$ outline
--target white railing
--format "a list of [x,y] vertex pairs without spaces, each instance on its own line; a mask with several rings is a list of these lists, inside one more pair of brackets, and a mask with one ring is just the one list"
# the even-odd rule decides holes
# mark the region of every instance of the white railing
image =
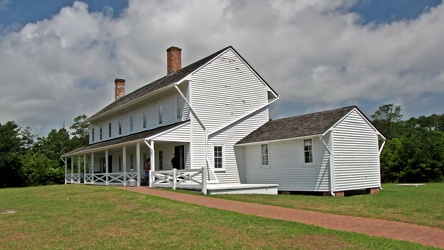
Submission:
[[84,183],[87,184],[92,184],[92,179],[93,181],[92,174],[87,174],[85,175],[84,176]]
[[[108,173],[108,175],[105,173],[101,173],[87,174],[83,175],[84,178],[83,183],[87,184],[106,185],[117,185],[124,186],[129,185],[129,180],[131,179],[135,179],[137,178],[137,174],[133,172],[134,173]],[[66,176],[65,174],[65,179],[66,183],[80,183],[79,181],[80,175],[78,174],[67,174]],[[107,179],[107,175],[108,177],[108,182]]]
[[70,173],[65,175],[65,183],[79,183],[80,181],[80,175],[78,174]]
[[169,187],[175,189],[178,187],[185,187],[196,186],[202,188],[202,169],[190,169],[180,170],[172,169],[174,170],[156,171],[150,171],[150,179],[151,177],[150,186],[153,187]]

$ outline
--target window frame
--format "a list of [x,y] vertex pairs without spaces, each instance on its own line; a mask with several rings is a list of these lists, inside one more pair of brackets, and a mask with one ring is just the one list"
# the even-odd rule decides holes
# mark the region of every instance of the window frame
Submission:
[[108,125],[109,129],[109,133],[108,134],[110,139],[112,136],[112,124],[113,123],[109,122],[109,127]]
[[184,103],[182,98],[180,97],[179,96],[176,100],[176,119],[178,120],[182,120],[183,116],[183,107]]
[[148,112],[148,110],[144,110],[142,111],[143,115],[143,128],[147,128]]
[[[225,150],[223,145],[214,145],[213,148],[213,166],[216,172],[217,171],[225,170],[225,161],[224,156],[225,152],[224,152]],[[220,156],[216,156],[216,149],[219,149],[220,147]],[[217,167],[218,164],[216,163],[218,158],[222,162],[220,163],[220,167]]]
[[[313,138],[305,138],[307,139],[303,139],[302,152],[303,150],[302,156],[303,154],[303,162],[305,165],[309,165],[314,163],[313,145]],[[306,149],[305,141],[310,141],[311,144],[309,149]],[[307,157],[306,153],[308,153],[308,158]],[[309,160],[308,162],[307,159]]]
[[130,125],[129,123],[130,127],[129,125],[130,129],[130,132],[133,132],[134,128],[134,115],[132,114],[129,115],[129,119]]
[[101,125],[100,127],[99,140],[102,140],[103,138],[103,129]]
[[[264,167],[269,167],[270,165],[270,149],[269,144],[261,144],[261,153],[260,151],[261,159],[261,166]],[[266,154],[264,154],[264,146],[266,149]],[[266,157],[266,162],[264,161],[264,157]],[[267,164],[264,164],[265,163]]]
[[164,112],[163,108],[164,109],[162,104],[159,104],[158,107],[158,124],[163,124],[163,110]]
[[122,133],[122,121],[123,120],[119,119],[119,132],[118,130],[120,136]]
[[95,132],[95,128],[92,128],[91,133],[91,141],[94,142],[95,138],[94,134]]

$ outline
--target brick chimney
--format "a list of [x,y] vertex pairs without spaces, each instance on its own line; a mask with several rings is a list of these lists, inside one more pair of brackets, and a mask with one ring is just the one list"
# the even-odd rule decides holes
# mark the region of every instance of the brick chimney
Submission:
[[125,94],[125,79],[115,79],[115,100],[117,100],[124,96]]
[[181,49],[173,46],[167,49],[167,74],[174,72],[181,69]]

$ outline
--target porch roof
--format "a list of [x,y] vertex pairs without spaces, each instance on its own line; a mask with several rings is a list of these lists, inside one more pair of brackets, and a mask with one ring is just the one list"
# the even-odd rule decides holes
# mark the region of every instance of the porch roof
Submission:
[[309,114],[269,121],[239,141],[236,145],[248,144],[252,143],[270,141],[288,139],[323,134],[344,116],[357,107],[355,105],[342,108]]
[[92,152],[96,149],[113,146],[130,142],[133,142],[141,140],[169,130],[179,126],[185,123],[189,122],[189,120],[185,120],[187,121],[183,121],[168,125],[149,130],[140,132],[117,138],[99,142],[82,147],[69,152],[61,156],[63,157],[79,155],[86,153]]

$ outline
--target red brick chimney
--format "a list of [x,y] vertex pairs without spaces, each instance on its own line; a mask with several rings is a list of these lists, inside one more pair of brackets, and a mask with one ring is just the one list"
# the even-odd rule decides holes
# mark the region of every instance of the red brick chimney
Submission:
[[125,94],[125,79],[115,79],[115,100],[117,100],[124,96]]
[[173,46],[167,49],[167,74],[174,72],[181,69],[181,49]]

